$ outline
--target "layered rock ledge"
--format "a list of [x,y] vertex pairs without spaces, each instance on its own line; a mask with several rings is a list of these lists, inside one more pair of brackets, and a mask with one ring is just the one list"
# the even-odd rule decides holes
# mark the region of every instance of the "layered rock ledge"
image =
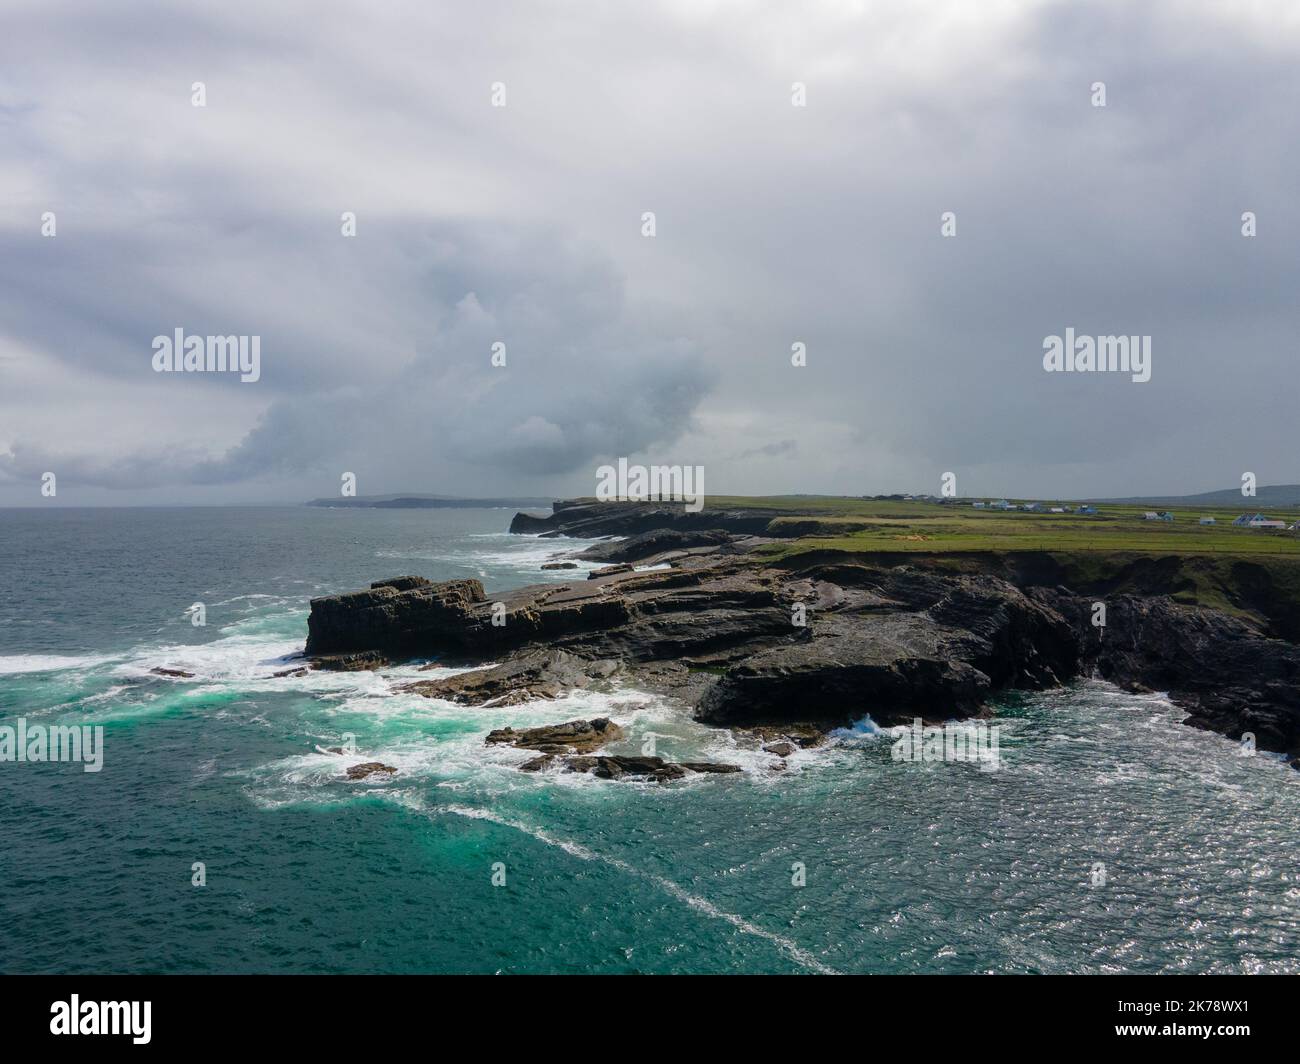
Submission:
[[[598,546],[588,559],[614,562],[621,568],[489,596],[477,579],[435,583],[413,576],[378,581],[367,590],[313,600],[306,653],[323,661],[433,659],[439,663],[493,666],[412,686],[421,693],[477,705],[553,697],[571,688],[611,682],[617,673],[640,687],[672,693],[691,706],[696,718],[708,724],[802,734],[846,725],[869,715],[880,725],[970,717],[984,712],[989,696],[1001,691],[1046,689],[1082,675],[1096,675],[1128,687],[1166,691],[1190,712],[1186,723],[1237,738],[1251,731],[1259,748],[1300,758],[1300,648],[1240,618],[1157,595],[1108,597],[1108,625],[1102,630],[1091,625],[1093,594],[904,561],[803,556],[775,565],[758,550],[768,516],[756,511],[689,511],[660,504],[558,503],[549,519],[517,515],[512,529],[558,535],[630,535],[633,539]],[[670,567],[638,572],[621,567],[632,563]]]

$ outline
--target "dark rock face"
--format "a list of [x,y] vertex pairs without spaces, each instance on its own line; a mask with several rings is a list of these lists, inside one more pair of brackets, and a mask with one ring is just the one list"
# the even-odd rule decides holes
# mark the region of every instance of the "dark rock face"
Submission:
[[1288,754],[1293,764],[1300,763],[1300,646],[1264,636],[1253,624],[1219,611],[1178,603],[1165,596],[1152,597],[1120,596],[1107,600],[1107,623],[1103,630],[1091,625],[1091,601],[1044,590],[1037,594],[1046,599],[1066,600],[1065,609],[1074,608],[1082,652],[1100,677],[1130,688],[1164,691],[1191,712],[1185,723],[1237,739],[1247,732],[1254,734],[1258,749]]
[[749,535],[762,535],[771,520],[784,514],[779,510],[726,510],[702,509],[698,512],[689,512],[682,503],[601,502],[587,499],[558,501],[553,504],[553,513],[548,518],[518,513],[511,523],[510,532],[551,536],[565,535],[583,538],[597,538],[605,536],[630,536],[659,529],[723,531]]
[[629,564],[616,564],[591,571],[588,575],[588,579],[599,579],[610,576],[633,571],[633,567]]
[[[314,658],[312,663],[314,667],[323,670],[343,672],[370,671],[381,668],[391,663],[389,657],[378,651],[368,650],[347,654],[334,654],[320,655]],[[292,675],[306,670],[300,669],[276,675]]]
[[566,766],[570,771],[589,772],[599,778],[613,780],[622,780],[630,778],[642,778],[659,783],[666,783],[684,778],[688,772],[722,774],[741,771],[738,766],[707,762],[670,763],[659,757],[637,756],[601,756],[597,757],[574,757],[567,759]]
[[472,607],[486,600],[481,582],[471,579],[432,584],[420,577],[403,577],[373,584],[369,590],[311,600],[306,653],[311,657],[368,650],[407,656],[419,654],[423,645],[460,639]]
[[[322,667],[364,668],[403,658],[430,657],[502,664],[409,688],[468,704],[508,704],[602,681],[621,664],[633,682],[686,699],[702,722],[755,729],[778,757],[789,744],[869,715],[881,725],[978,715],[996,690],[1047,688],[1088,672],[1127,686],[1164,690],[1190,711],[1187,723],[1233,736],[1252,731],[1260,748],[1285,752],[1300,761],[1300,648],[1222,612],[1181,605],[1160,595],[1111,595],[1104,635],[1090,624],[1093,598],[1029,579],[1025,590],[998,574],[965,575],[934,565],[871,564],[854,558],[805,558],[785,567],[766,566],[743,539],[759,518],[747,510],[739,528],[713,510],[689,517],[724,522],[706,530],[728,541],[702,545],[680,506],[558,503],[551,518],[536,518],[551,533],[639,535],[634,553],[673,544],[673,569],[633,572],[625,562],[592,579],[522,588],[489,600],[476,579],[432,584],[416,576],[378,582],[365,591],[313,600],[307,651]],[[690,771],[624,759],[569,768],[610,774],[610,778]]]
[[543,571],[569,570],[578,568],[577,562],[560,561],[558,562],[551,562],[542,564],[539,568]]
[[951,576],[898,569],[872,573],[878,585],[867,594],[822,582],[804,593],[831,605],[820,617],[813,610],[799,639],[757,651],[735,664],[700,700],[695,716],[710,723],[743,725],[815,722],[831,727],[845,725],[868,715],[884,726],[914,719],[939,720],[977,715],[990,692],[1002,688],[1038,688],[1054,685],[1078,672],[1079,650],[1074,632],[1063,616],[994,578]]
[[162,667],[154,667],[149,670],[151,674],[172,678],[193,678],[196,674],[184,670]]
[[661,528],[633,535],[626,539],[597,544],[581,552],[577,557],[589,561],[605,561],[613,563],[636,562],[670,552],[699,547],[718,547],[730,544],[734,538],[730,533],[714,529],[691,530],[668,528]]
[[526,652],[498,666],[454,675],[440,680],[420,681],[398,688],[434,698],[440,698],[467,705],[512,705],[539,698],[552,699],[569,689],[587,686],[589,680],[611,676],[619,666],[618,661],[588,661],[559,650],[534,649]]

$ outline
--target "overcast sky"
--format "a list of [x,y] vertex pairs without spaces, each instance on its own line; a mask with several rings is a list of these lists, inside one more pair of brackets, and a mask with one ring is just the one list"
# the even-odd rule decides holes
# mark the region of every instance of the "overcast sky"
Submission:
[[[0,16],[0,505],[39,505],[41,474],[56,472],[60,505],[288,501],[338,494],[342,472],[356,473],[359,493],[593,494],[598,466],[613,459],[705,466],[705,493],[932,491],[951,470],[961,494],[1069,497],[1189,492],[1236,486],[1248,470],[1263,484],[1300,482],[1296,416],[1300,139],[1300,7],[1291,0],[1059,3],[1020,0],[781,3],[716,2],[194,3],[4,0]],[[153,372],[152,339],[176,330],[261,337],[261,379]],[[1151,335],[1152,378],[1043,371],[1043,339],[1066,331]],[[1242,212],[1256,212],[1258,236],[1242,236]],[[792,343],[807,344],[807,366],[791,366]],[[356,237],[341,235],[342,212],[356,213]],[[941,236],[942,212],[956,213],[956,236]],[[489,363],[495,341],[506,343],[506,368]],[[806,84],[806,107],[792,106],[792,83]],[[204,82],[206,107],[192,106],[192,83]],[[644,211],[655,212],[656,235],[642,236]]]

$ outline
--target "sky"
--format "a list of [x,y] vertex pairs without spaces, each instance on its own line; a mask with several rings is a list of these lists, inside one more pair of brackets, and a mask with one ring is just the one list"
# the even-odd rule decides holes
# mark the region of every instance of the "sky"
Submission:
[[[344,472],[363,494],[593,495],[599,466],[616,461],[703,466],[705,494],[932,492],[951,471],[960,495],[1060,498],[1188,493],[1235,486],[1251,470],[1261,485],[1300,482],[1296,437],[1300,8],[1290,0],[1059,3],[1034,0],[761,3],[742,0],[316,3],[0,0],[0,506],[291,503],[339,494]],[[1151,380],[1116,372],[1046,372],[1043,342],[1064,332],[1151,337]],[[154,337],[185,334],[259,337],[261,377],[154,371]]]

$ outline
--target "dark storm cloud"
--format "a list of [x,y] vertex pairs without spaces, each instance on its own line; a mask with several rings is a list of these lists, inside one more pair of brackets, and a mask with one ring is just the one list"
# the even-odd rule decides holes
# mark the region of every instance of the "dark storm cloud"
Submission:
[[[1288,4],[936,3],[606,7],[411,4],[322,15],[311,6],[18,4],[0,46],[0,502],[26,501],[46,469],[91,501],[299,497],[335,491],[342,471],[357,472],[361,491],[590,492],[594,466],[619,454],[706,465],[715,492],[933,490],[949,469],[965,492],[1079,495],[1210,489],[1254,469],[1265,483],[1300,480],[1292,445],[1296,120],[1300,23]],[[192,333],[261,335],[264,371],[258,384],[151,373],[150,340],[179,326]],[[1043,373],[1042,338],[1072,326],[1081,333],[1152,335],[1152,380]],[[789,106],[791,81],[808,83],[808,108]],[[506,81],[509,106],[490,108],[488,86]],[[1243,210],[1258,212],[1259,237],[1239,235]],[[206,81],[209,107],[190,107],[190,83]],[[641,211],[656,211],[659,235],[639,237]],[[44,210],[58,213],[58,238],[39,236]],[[940,212],[957,213],[957,237],[939,236]],[[357,211],[358,236],[339,235],[342,211]],[[488,364],[492,342],[507,343],[507,369]],[[1107,107],[1089,105],[1092,82],[1106,82]],[[794,341],[807,344],[808,366],[790,366]]]

